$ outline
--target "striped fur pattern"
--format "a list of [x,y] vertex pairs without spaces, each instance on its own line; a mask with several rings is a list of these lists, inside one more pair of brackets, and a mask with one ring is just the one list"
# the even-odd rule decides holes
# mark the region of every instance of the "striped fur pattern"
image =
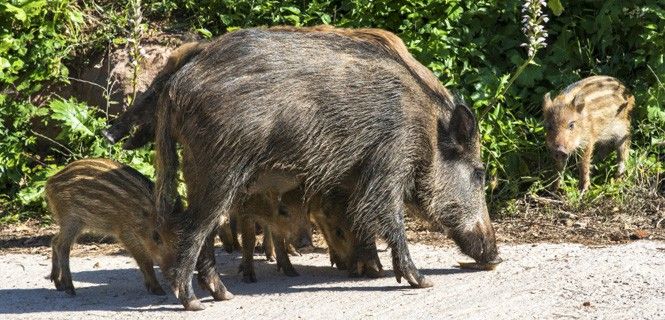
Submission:
[[86,159],[72,162],[58,173],[48,179],[45,188],[46,196],[49,209],[61,231],[53,238],[52,269],[51,277],[58,290],[64,290],[71,295],[75,293],[69,268],[69,250],[79,234],[85,230],[114,237],[121,242],[137,262],[144,276],[145,285],[152,294],[165,294],[155,277],[153,261],[163,266],[167,259],[173,259],[173,248],[176,233],[160,228],[153,200],[153,183],[146,177],[130,167],[108,159]]
[[[571,84],[552,100],[549,93],[544,96],[543,109],[547,139],[547,145],[552,152],[559,170],[563,170],[568,157],[578,149],[582,149],[582,158],[579,163],[580,171],[580,190],[587,190],[590,184],[590,165],[595,149],[601,149],[601,154],[606,154],[608,148],[616,150],[618,162],[617,178],[625,172],[625,161],[628,156],[630,143],[630,116],[635,104],[635,98],[620,81],[612,77],[606,76],[592,76]],[[559,184],[558,178],[554,185],[557,189]]]

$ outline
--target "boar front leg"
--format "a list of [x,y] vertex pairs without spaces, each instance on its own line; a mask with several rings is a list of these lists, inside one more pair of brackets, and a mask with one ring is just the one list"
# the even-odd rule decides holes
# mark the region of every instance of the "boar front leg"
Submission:
[[360,244],[355,245],[351,259],[351,267],[349,270],[349,275],[353,277],[365,276],[371,278],[378,278],[383,276],[383,269],[379,258],[375,241],[373,238],[369,238],[364,241],[360,241]]
[[618,169],[615,178],[621,178],[625,171],[625,162],[629,156],[630,144],[630,136],[626,136],[620,140],[617,146],[617,159]]
[[276,254],[274,241],[271,229],[267,224],[263,224],[265,225],[262,225],[263,233],[263,247],[265,255],[267,261],[274,262]]
[[565,169],[568,159],[568,157],[563,157],[559,155],[555,155],[553,156],[554,160],[556,169],[556,176],[552,186],[553,191],[556,192],[560,190],[561,182],[563,178],[564,173]]
[[283,270],[284,274],[291,277],[299,275],[291,263],[288,253],[286,245],[285,237],[281,234],[273,233],[277,265],[278,270]]
[[584,148],[582,154],[582,158],[579,164],[580,177],[579,178],[579,189],[583,194],[589,188],[590,184],[590,171],[591,163],[593,155],[594,147],[595,142],[589,142]]
[[243,273],[243,282],[250,283],[257,281],[253,265],[253,258],[256,241],[256,229],[254,220],[246,216],[240,218],[240,222],[242,238],[242,260],[239,271]]
[[214,246],[215,232],[212,232],[205,241],[200,253],[197,263],[198,280],[199,286],[209,291],[216,301],[230,300],[235,296],[228,290],[222,282],[216,270],[215,265]]
[[222,243],[223,247],[226,252],[230,253],[239,248],[234,246],[237,241],[237,239],[234,241],[229,222],[227,221],[219,226],[218,233],[220,239]]

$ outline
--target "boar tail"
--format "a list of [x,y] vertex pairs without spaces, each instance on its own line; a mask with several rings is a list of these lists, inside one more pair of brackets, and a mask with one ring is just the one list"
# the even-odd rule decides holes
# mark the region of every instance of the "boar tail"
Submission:
[[162,218],[166,218],[172,214],[179,198],[177,190],[177,180],[178,158],[176,147],[176,142],[172,133],[171,120],[171,115],[170,100],[162,94],[157,105],[157,124],[155,134],[155,155],[156,169],[155,202],[157,215]]

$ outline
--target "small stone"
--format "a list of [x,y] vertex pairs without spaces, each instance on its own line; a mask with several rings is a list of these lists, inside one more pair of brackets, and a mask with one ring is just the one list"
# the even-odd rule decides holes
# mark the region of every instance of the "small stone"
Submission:
[[636,229],[631,233],[630,238],[632,240],[639,240],[643,239],[648,238],[650,234],[648,231],[640,229]]
[[579,228],[585,228],[587,227],[587,223],[582,221],[578,221],[574,223],[573,226]]

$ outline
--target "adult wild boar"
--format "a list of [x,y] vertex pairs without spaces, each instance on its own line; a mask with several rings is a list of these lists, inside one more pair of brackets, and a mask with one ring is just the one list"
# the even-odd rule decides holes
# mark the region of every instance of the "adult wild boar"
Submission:
[[250,29],[233,32],[213,40],[171,76],[160,90],[155,90],[157,104],[156,130],[157,198],[158,210],[168,218],[176,195],[177,143],[182,145],[184,175],[188,190],[190,216],[181,222],[183,230],[176,262],[167,272],[178,297],[188,310],[202,309],[191,288],[191,279],[201,245],[223,215],[248,195],[267,192],[283,193],[300,185],[304,186],[307,195],[324,194],[352,176],[355,190],[348,200],[347,212],[357,230],[369,239],[379,234],[391,247],[396,280],[404,278],[414,287],[427,287],[433,284],[419,273],[411,259],[404,231],[404,210],[408,203],[429,220],[450,229],[450,233],[463,252],[482,263],[495,262],[498,254],[484,196],[484,169],[480,157],[478,129],[472,112],[465,105],[457,104],[432,73],[414,59],[394,34],[378,29],[340,29],[318,27],[297,29],[292,28]]
[[[630,115],[635,103],[634,97],[620,81],[608,76],[592,76],[571,84],[552,100],[549,93],[544,96],[543,109],[548,148],[552,151],[558,171],[563,171],[568,157],[579,148],[583,148],[582,158],[578,165],[580,170],[579,189],[583,191],[587,190],[590,184],[590,167],[594,150],[600,146],[604,149],[612,148],[616,150],[618,166],[616,176],[620,177],[625,170],[625,161],[629,155],[630,137]],[[554,182],[554,188],[558,190],[561,174]]]

